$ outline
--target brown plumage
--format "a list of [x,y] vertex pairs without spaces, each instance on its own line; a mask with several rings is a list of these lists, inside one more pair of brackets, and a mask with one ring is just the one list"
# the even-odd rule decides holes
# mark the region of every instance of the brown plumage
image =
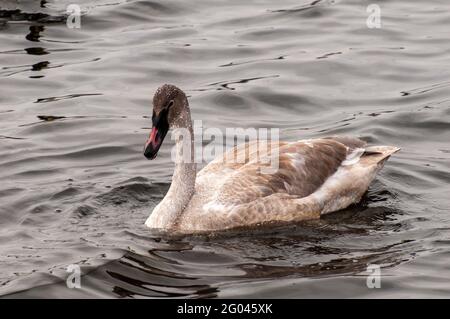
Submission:
[[[197,174],[193,163],[177,163],[171,187],[162,202],[156,207],[146,223],[148,227],[170,231],[188,233],[223,230],[232,228],[253,226],[266,223],[291,222],[319,218],[323,214],[342,209],[359,200],[387,158],[399,148],[388,146],[376,146],[366,147],[364,142],[356,138],[348,137],[328,137],[294,142],[280,142],[254,141],[236,147],[210,163]],[[158,89],[154,99],[156,113],[168,111],[170,127],[187,128],[192,131],[188,102],[181,90],[168,84]],[[278,169],[270,173],[263,171],[269,166],[270,160],[278,152]],[[166,110],[162,105],[172,105],[173,109]],[[177,143],[178,148],[183,143]]]

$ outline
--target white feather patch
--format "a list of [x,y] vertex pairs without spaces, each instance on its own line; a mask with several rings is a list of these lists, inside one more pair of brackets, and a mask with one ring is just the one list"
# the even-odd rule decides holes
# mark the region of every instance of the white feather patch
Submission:
[[358,148],[354,150],[354,151],[347,155],[346,159],[341,163],[342,166],[346,166],[355,164],[359,162],[360,158],[365,151],[366,150],[362,148]]

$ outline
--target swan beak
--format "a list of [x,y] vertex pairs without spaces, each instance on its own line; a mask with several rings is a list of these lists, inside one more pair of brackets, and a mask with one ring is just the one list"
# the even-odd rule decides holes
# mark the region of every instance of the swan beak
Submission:
[[147,159],[151,159],[151,160],[155,158],[162,143],[163,138],[162,137],[160,133],[162,133],[155,127],[153,127],[151,131],[150,135],[145,145],[144,150],[144,155]]
[[164,110],[157,114],[153,113],[152,120],[152,129],[149,137],[144,147],[144,156],[148,159],[153,159],[155,158],[164,139],[169,129],[168,118],[168,110]]

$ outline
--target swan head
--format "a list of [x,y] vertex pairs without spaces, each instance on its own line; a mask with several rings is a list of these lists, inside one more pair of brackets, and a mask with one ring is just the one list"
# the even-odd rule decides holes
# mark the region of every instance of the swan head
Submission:
[[149,159],[153,159],[155,158],[164,139],[170,128],[182,127],[186,119],[186,113],[189,117],[189,108],[186,96],[182,90],[175,86],[170,84],[164,84],[156,90],[153,100],[152,127],[149,138],[145,144],[144,151],[144,156]]

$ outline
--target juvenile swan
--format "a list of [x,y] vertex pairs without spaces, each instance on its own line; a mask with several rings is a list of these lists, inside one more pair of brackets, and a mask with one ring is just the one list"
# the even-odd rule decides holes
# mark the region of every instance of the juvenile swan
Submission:
[[[197,173],[195,162],[183,155],[193,153],[193,131],[190,110],[187,98],[182,90],[173,85],[166,84],[157,89],[153,99],[152,129],[144,149],[144,155],[149,159],[154,159],[169,129],[188,131],[191,138],[184,140],[179,133],[176,139],[176,149],[177,159],[171,185],[165,197],[154,209],[145,224],[151,228],[180,233],[193,233],[224,230],[239,227],[257,225],[276,222],[294,222],[319,218],[324,214],[343,209],[359,201],[386,160],[400,148],[390,146],[365,146],[365,142],[359,139],[350,137],[329,137],[291,142],[279,142],[253,141],[236,147],[211,162]],[[278,152],[279,168],[269,173],[262,171],[275,150]]]

